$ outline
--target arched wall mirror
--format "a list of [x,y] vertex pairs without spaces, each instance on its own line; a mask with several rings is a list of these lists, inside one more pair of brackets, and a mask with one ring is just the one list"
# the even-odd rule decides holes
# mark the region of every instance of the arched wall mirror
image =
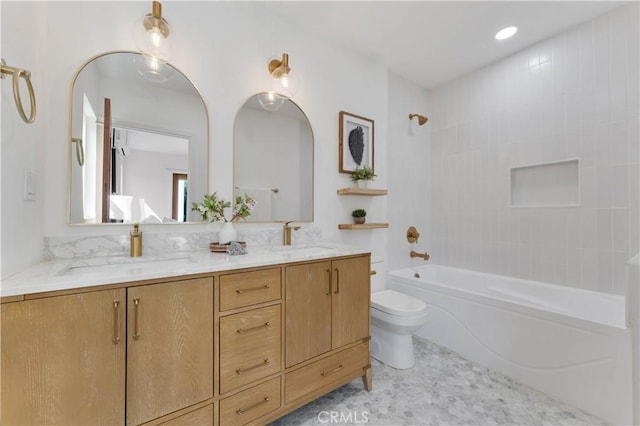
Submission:
[[314,139],[310,122],[300,107],[290,100],[286,100],[277,110],[264,109],[258,100],[259,94],[248,99],[236,114],[234,134],[234,196],[249,194],[256,200],[256,206],[246,221],[252,222],[295,221],[313,221],[313,165]]
[[70,115],[69,224],[201,222],[201,216],[190,209],[192,201],[199,201],[208,191],[209,123],[208,111],[203,99],[195,87],[185,75],[170,65],[149,64],[140,53],[119,51],[102,54],[90,59],[78,70],[72,83]]

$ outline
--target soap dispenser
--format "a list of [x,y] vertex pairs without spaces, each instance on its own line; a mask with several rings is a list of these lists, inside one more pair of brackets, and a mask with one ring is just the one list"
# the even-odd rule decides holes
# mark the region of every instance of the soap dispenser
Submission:
[[134,229],[130,233],[130,257],[138,257],[142,256],[142,231],[139,230],[139,224],[134,224]]

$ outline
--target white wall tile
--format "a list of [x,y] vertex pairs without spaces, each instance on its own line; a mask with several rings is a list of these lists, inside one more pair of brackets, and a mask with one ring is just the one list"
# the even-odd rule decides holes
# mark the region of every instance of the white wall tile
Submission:
[[598,250],[610,252],[613,248],[613,218],[611,209],[597,209],[597,221],[598,243]]
[[[623,253],[639,249],[640,152],[639,131],[638,47],[639,21],[629,18],[638,14],[638,5],[634,3],[556,36],[440,88],[434,99],[444,117],[438,119],[456,132],[444,153],[433,160],[440,165],[433,174],[434,209],[440,213],[437,220],[445,231],[436,234],[450,265],[607,292],[619,292]],[[580,158],[580,206],[568,208],[509,208],[509,168],[560,160]]]
[[597,208],[602,209],[610,208],[612,204],[612,194],[613,176],[612,167],[608,166],[604,166],[600,167],[597,167]]
[[622,166],[616,166],[612,167],[612,207],[619,208],[624,208],[628,207],[629,190],[628,179],[629,175],[628,166],[624,165]]
[[613,243],[613,251],[622,251],[626,254],[629,250],[629,215],[627,209],[613,209],[612,214],[613,229],[612,233]]
[[582,209],[581,215],[582,239],[582,247],[585,249],[593,249],[595,250],[598,246],[598,218],[596,209]]
[[597,274],[597,290],[600,291],[609,293],[613,292],[613,257],[611,251],[606,251],[598,250],[597,253],[598,258],[597,261],[597,265],[598,269]]

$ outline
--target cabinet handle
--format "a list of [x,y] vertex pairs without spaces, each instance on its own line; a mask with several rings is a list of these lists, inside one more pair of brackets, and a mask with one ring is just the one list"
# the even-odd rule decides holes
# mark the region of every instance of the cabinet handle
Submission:
[[134,305],[134,330],[133,339],[137,341],[140,337],[139,330],[139,308],[140,300],[139,298],[135,298],[133,299]]
[[236,289],[236,293],[241,294],[245,292],[249,292],[258,290],[269,289],[269,285],[268,284],[264,284],[266,285],[251,288],[243,289]]
[[270,322],[268,321],[263,324],[257,326],[241,329],[243,328],[237,329],[237,333],[240,334],[242,334],[249,331],[253,331],[261,328],[265,328],[270,326]]
[[338,367],[332,370],[326,372],[324,371],[321,372],[321,375],[325,377],[337,372],[343,369],[344,368],[343,364],[340,364]]
[[329,274],[329,289],[327,293],[325,294],[328,296],[330,296],[332,292],[332,276],[331,269],[326,269],[326,273],[327,271]]
[[335,268],[336,276],[336,289],[335,294],[339,294],[339,283],[340,285],[339,276],[339,269],[337,268]]
[[112,340],[114,344],[118,344],[120,340],[119,331],[119,307],[120,301],[118,300],[114,300],[113,303],[113,338]]
[[270,364],[270,360],[267,358],[260,363],[256,365],[250,367],[244,368],[240,368],[236,369],[236,373],[240,375],[253,370],[267,365]]
[[257,407],[270,401],[270,400],[269,396],[264,396],[263,400],[260,401],[248,407],[244,408],[239,408],[235,411],[239,416]]

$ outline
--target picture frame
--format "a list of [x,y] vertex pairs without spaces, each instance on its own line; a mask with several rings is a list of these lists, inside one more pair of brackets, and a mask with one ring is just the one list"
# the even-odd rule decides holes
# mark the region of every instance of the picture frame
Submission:
[[339,173],[352,173],[358,167],[367,166],[374,170],[374,120],[364,117],[343,111],[339,111]]

